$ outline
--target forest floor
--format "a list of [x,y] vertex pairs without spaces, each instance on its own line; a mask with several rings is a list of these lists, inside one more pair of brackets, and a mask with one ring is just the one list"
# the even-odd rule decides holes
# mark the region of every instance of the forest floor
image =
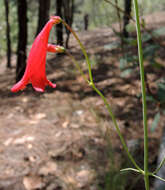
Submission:
[[[130,186],[130,181],[128,184],[128,174],[132,181],[133,189],[143,189],[142,179],[136,184],[137,176],[129,173],[119,175],[119,170],[124,167],[131,166],[125,154],[107,111],[102,100],[86,83],[75,68],[68,56],[64,55],[54,57],[50,54],[47,66],[48,79],[56,83],[58,88],[54,89],[47,87],[44,93],[35,93],[30,84],[24,91],[15,94],[10,92],[10,89],[14,83],[15,73],[15,67],[8,69],[5,68],[5,59],[0,65],[0,170],[0,189],[7,190],[21,190],[25,189],[30,190],[38,189],[49,190],[95,190],[100,189],[108,190],[108,184],[114,190]],[[139,70],[137,67],[131,72],[123,76],[119,64],[119,59],[124,55],[120,47],[112,47],[111,44],[119,44],[120,40],[113,32],[111,28],[102,28],[91,31],[78,33],[89,54],[93,69],[94,81],[96,85],[104,94],[110,103],[118,121],[119,126],[125,138],[130,150],[134,155],[139,164],[143,165],[143,142],[142,113],[140,93]],[[164,125],[164,119],[162,115],[157,128],[152,132],[150,128],[153,121],[154,116],[158,111],[159,107],[159,103],[149,102],[148,107],[149,139],[149,159],[150,165],[155,168],[159,149],[159,145]],[[151,90],[155,91],[155,81],[164,76],[163,69],[152,68],[146,60],[145,67],[148,72],[148,80]],[[165,26],[165,20],[160,18],[165,18],[165,13],[160,13],[155,15],[146,17],[146,22],[149,29]],[[87,68],[82,54],[79,47],[73,38],[71,38],[69,51],[76,57],[84,71],[87,75]],[[161,47],[155,59],[165,68],[165,40],[161,39]],[[125,51],[129,51],[133,48],[128,47]],[[13,66],[15,61],[15,56],[13,56]],[[137,51],[135,46],[133,51]]]

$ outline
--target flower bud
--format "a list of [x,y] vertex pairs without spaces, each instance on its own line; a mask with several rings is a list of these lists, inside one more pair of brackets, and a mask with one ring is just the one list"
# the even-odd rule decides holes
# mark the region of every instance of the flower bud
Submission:
[[66,49],[62,46],[56,45],[48,44],[47,49],[48,52],[57,53],[63,53],[65,50]]
[[56,48],[57,52],[61,53],[65,52],[65,48],[62,46],[57,45]]

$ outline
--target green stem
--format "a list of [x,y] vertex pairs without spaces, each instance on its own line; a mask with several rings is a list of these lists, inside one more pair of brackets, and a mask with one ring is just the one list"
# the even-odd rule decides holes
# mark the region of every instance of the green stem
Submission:
[[162,178],[152,173],[149,173],[149,175],[158,179],[165,182],[165,179]]
[[116,129],[117,133],[119,136],[122,144],[129,158],[133,164],[137,169],[140,173],[144,174],[143,170],[139,167],[130,153],[123,137],[121,133],[115,117],[113,113],[112,114],[112,110],[107,100],[101,92],[102,91],[99,91],[96,87],[93,82],[93,78],[92,73],[90,62],[87,54],[85,48],[81,42],[76,34],[66,22],[62,20],[62,22],[74,36],[78,42],[86,59],[87,65],[88,65],[88,69],[90,81],[90,85],[102,99],[104,102],[106,106],[110,116],[112,119],[114,125]]
[[81,68],[73,56],[67,51],[64,52],[71,58],[71,59],[75,65],[75,66],[79,71],[85,81],[89,84],[90,84],[90,82],[87,78],[83,72]]
[[94,84],[95,83],[91,83],[92,88],[96,91],[97,94],[101,97],[104,102],[104,103],[106,106],[110,116],[115,127],[118,135],[124,148],[124,149],[126,152],[129,158],[133,164],[139,171],[140,173],[144,173],[143,172],[137,164],[134,159],[130,153],[123,137],[121,133],[115,117],[109,104],[107,100],[101,92],[101,91],[98,90]]
[[165,157],[160,163],[158,167],[153,173],[154,174],[156,174],[161,168],[165,163]]
[[62,22],[71,33],[72,33],[79,44],[85,57],[87,62],[89,75],[90,81],[91,82],[93,82],[93,79],[92,74],[90,61],[86,52],[85,48],[79,39],[77,35],[67,23],[63,20],[62,21]]
[[147,117],[147,111],[146,96],[145,79],[144,71],[143,58],[142,42],[141,35],[140,27],[139,16],[138,4],[137,0],[134,0],[134,6],[136,21],[137,38],[138,44],[139,62],[140,68],[141,86],[142,95],[143,113],[143,119],[144,137],[144,174],[145,186],[146,190],[149,190],[149,182],[148,165],[148,134]]
[[133,171],[139,173],[140,173],[139,170],[132,168],[127,168],[119,170],[122,172],[129,171]]

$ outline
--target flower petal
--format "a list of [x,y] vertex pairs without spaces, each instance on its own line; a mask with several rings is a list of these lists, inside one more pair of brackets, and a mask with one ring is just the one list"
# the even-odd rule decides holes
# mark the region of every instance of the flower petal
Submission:
[[37,87],[33,86],[34,89],[38,92],[44,92],[44,89]]
[[46,83],[45,81],[47,81],[43,78],[30,78],[32,79],[31,82],[34,89],[39,92],[44,92]]
[[27,82],[23,80],[20,81],[14,85],[11,89],[12,92],[19,92],[17,91],[21,90],[25,89],[28,82]]
[[56,88],[56,84],[52,83],[51,81],[47,80],[49,86],[53,87],[51,88]]

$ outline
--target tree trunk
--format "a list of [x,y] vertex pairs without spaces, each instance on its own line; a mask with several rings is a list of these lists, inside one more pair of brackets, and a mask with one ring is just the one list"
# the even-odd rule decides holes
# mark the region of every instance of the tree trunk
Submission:
[[123,27],[123,35],[126,39],[129,35],[127,29],[128,28],[126,28],[129,23],[131,14],[132,0],[124,0],[125,7],[124,11],[125,9],[123,20],[123,24],[124,22]]
[[6,21],[6,32],[7,46],[7,67],[10,68],[11,68],[11,46],[10,31],[9,16],[9,0],[4,0],[5,9]]
[[40,32],[46,23],[49,19],[50,2],[50,0],[39,0],[39,5],[38,20],[38,25],[36,35]]
[[17,0],[18,8],[18,25],[19,29],[18,34],[18,41],[17,54],[17,58],[16,75],[16,82],[18,82],[22,77],[24,73],[26,65],[26,54],[27,36],[27,4],[26,0]]
[[[63,27],[62,23],[61,23],[57,25],[56,28],[57,42],[58,45],[63,45]],[[61,17],[62,19],[62,7],[63,3],[61,2],[64,0],[56,0],[56,15]]]
[[[66,0],[65,2],[63,1],[64,12],[64,16],[65,20],[69,26],[72,26],[73,21],[74,9],[74,0]],[[70,36],[70,32],[66,27],[66,32],[67,36],[66,38],[65,47],[68,48],[68,45]]]
[[84,16],[84,30],[87,31],[88,30],[89,20],[89,16],[90,15],[86,14]]

